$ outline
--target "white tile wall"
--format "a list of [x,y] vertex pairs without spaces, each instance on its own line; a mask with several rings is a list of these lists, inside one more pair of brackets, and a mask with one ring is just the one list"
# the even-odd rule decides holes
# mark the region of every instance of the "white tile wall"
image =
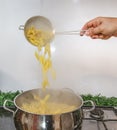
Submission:
[[[0,1],[0,39],[0,89],[3,91],[7,91],[26,90],[38,87],[41,87],[41,83],[42,79],[40,65],[36,60],[34,54],[36,48],[28,43],[25,38],[23,32],[18,29],[19,26],[24,24],[29,17],[36,15],[44,15],[50,19],[56,31],[73,30],[80,29],[84,23],[93,18],[99,16],[112,16],[117,17],[117,1],[115,0],[59,0],[12,0],[12,2],[8,0]],[[52,55],[53,65],[56,70],[57,78],[54,82],[50,77],[49,79],[52,87],[61,88],[68,87],[80,93],[102,94],[108,96],[117,96],[117,38],[112,38],[108,40],[93,40],[87,37],[73,36],[56,36],[54,40],[51,44],[52,48]]]

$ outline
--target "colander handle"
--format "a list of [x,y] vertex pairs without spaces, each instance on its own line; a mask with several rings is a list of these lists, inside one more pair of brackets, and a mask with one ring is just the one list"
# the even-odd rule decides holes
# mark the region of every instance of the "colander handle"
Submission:
[[24,25],[20,25],[19,28],[19,30],[24,30]]
[[64,88],[62,89],[75,94],[73,90],[70,88]]
[[15,111],[12,110],[6,106],[7,102],[9,102],[13,103],[13,101],[9,100],[5,100],[3,104],[3,107],[4,109],[13,113],[14,116],[15,112]]
[[84,103],[90,102],[92,107],[89,109],[85,110],[85,112],[89,112],[94,110],[95,108],[95,103],[91,100],[86,100],[88,101],[84,101]]

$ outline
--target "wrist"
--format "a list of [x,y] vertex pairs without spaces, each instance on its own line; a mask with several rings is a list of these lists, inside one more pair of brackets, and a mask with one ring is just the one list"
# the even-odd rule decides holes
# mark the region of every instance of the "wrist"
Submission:
[[114,26],[115,24],[114,29],[115,27],[114,31],[113,36],[117,37],[117,18],[114,18]]

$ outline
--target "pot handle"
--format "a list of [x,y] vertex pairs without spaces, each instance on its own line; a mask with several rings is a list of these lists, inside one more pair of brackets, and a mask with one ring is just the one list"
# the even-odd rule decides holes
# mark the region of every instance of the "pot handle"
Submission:
[[13,103],[13,101],[7,100],[5,100],[3,104],[3,107],[4,109],[13,113],[14,116],[15,113],[16,112],[12,110],[7,107],[6,108],[6,103],[9,102]]
[[24,30],[24,25],[20,25],[19,28],[19,30]]
[[85,111],[85,112],[89,112],[94,110],[95,108],[95,103],[91,100],[86,100],[88,101],[84,101],[84,103],[90,102],[92,107],[90,109],[86,110]]

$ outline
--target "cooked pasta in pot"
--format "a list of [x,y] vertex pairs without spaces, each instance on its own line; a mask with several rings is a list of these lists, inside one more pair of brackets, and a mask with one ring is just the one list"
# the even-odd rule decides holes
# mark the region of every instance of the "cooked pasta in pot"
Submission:
[[46,95],[43,99],[38,98],[40,97],[34,96],[35,99],[36,100],[30,103],[31,104],[27,103],[23,103],[22,108],[23,110],[29,112],[29,113],[40,114],[50,114],[48,115],[52,114],[51,115],[55,114],[59,114],[69,112],[75,110],[77,107],[74,105],[69,105],[64,103],[50,102],[48,101],[50,97],[50,95]]

